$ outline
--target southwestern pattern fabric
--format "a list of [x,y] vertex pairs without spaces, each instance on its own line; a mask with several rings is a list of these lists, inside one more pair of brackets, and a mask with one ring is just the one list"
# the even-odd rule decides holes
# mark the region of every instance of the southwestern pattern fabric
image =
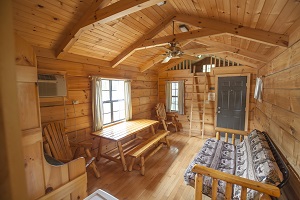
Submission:
[[[197,164],[215,169],[224,172],[231,174],[234,174],[235,170],[235,149],[234,145],[212,138],[207,140],[201,150],[190,164],[187,169],[184,176],[185,182],[189,185],[194,187],[195,181],[195,174],[191,171],[194,165]],[[204,176],[203,183],[203,193],[207,195],[207,196],[211,196],[212,181],[213,180],[209,177]],[[222,181],[218,181],[218,199],[224,199],[225,189],[226,184]]]

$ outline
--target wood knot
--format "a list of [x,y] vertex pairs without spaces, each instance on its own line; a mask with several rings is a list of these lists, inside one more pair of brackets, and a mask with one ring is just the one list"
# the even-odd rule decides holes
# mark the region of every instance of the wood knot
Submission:
[[45,191],[45,194],[49,193],[53,191],[53,188],[51,187],[47,187]]
[[290,128],[292,135],[295,135],[296,131],[294,127],[290,126]]

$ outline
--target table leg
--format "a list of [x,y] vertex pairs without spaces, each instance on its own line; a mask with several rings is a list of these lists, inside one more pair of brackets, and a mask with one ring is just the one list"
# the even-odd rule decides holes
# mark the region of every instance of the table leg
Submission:
[[117,144],[119,151],[121,161],[123,166],[123,170],[126,171],[127,171],[126,161],[124,155],[122,145],[120,141],[118,141]]
[[98,151],[96,160],[99,161],[101,156],[102,147],[101,142],[101,138],[99,138],[99,140]]
[[153,125],[151,125],[151,130],[153,135],[155,135],[155,130]]

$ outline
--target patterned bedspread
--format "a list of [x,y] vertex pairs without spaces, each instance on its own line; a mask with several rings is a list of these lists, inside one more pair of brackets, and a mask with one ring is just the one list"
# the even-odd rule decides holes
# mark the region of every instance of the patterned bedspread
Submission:
[[[282,174],[278,167],[267,142],[266,139],[261,132],[257,130],[253,130],[241,143],[235,146],[229,143],[212,138],[207,140],[202,148],[188,167],[185,173],[184,178],[186,183],[194,187],[195,179],[196,174],[191,171],[194,165],[197,164],[218,170],[224,172],[252,180],[253,180],[274,185],[278,185],[283,179]],[[209,177],[204,176],[203,183],[203,194],[211,197],[212,179]],[[218,194],[217,199],[225,199],[225,192],[226,182],[218,180]],[[233,192],[233,200],[240,200],[241,189],[240,186],[234,185]],[[256,199],[258,192],[248,189],[247,194],[247,199],[251,200]]]
[[[212,168],[217,170],[231,174],[234,174],[235,170],[235,146],[229,143],[212,138],[207,140],[201,150],[190,164],[187,169],[184,176],[185,182],[189,185],[194,187],[195,181],[195,174],[191,171],[194,165],[197,164]],[[211,196],[212,178],[204,176],[203,185],[203,193],[207,195],[207,196]],[[225,191],[225,185],[223,181],[219,181],[218,186],[218,199],[223,199]]]

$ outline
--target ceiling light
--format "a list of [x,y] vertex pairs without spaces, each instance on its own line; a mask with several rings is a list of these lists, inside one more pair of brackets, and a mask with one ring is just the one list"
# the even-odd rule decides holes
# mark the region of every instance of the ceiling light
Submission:
[[181,32],[188,32],[189,31],[188,27],[184,24],[180,24],[182,25],[179,25],[179,30],[180,28]]
[[159,6],[161,6],[166,4],[166,1],[163,1],[156,4]]

